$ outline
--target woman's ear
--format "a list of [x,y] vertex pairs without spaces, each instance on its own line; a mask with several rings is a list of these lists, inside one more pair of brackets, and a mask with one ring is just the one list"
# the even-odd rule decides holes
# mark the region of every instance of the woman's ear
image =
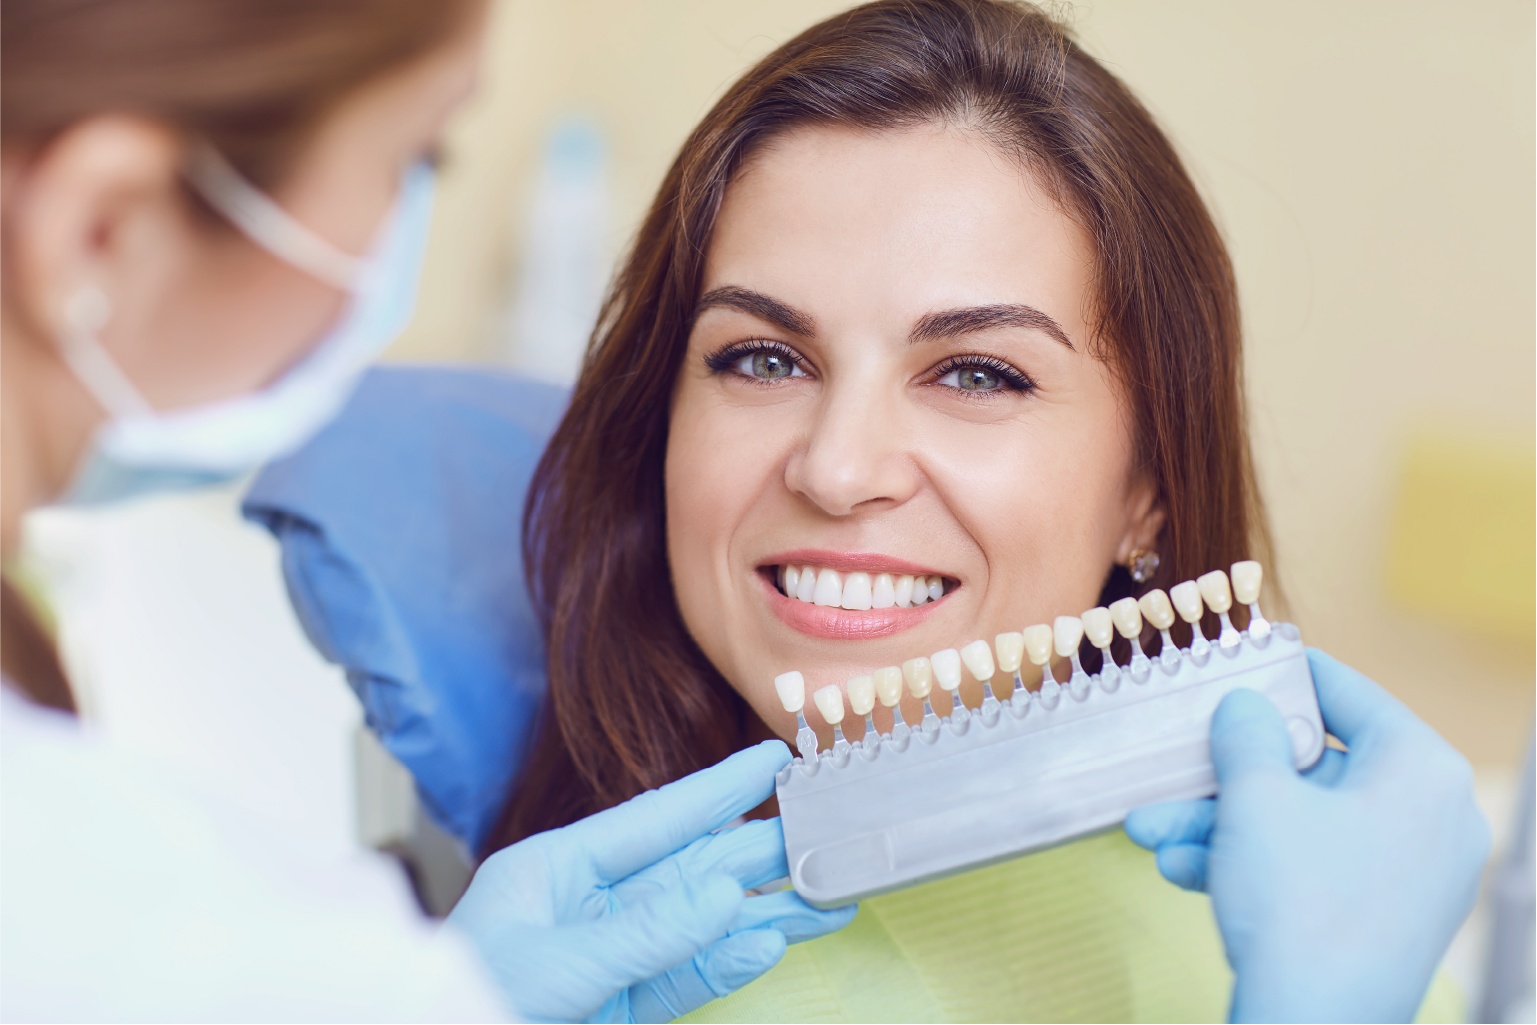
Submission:
[[1155,550],[1166,519],[1166,511],[1160,497],[1157,485],[1149,474],[1139,473],[1129,489],[1127,497],[1127,527],[1118,545],[1115,560],[1119,565],[1125,565],[1129,562],[1132,552],[1139,549]]
[[[61,329],[67,304],[83,287],[95,287],[106,295],[115,311],[128,311],[156,293],[182,254],[173,239],[185,233],[185,207],[180,195],[179,174],[183,142],[166,126],[141,117],[106,115],[80,121],[31,154],[6,158],[4,212],[5,300],[9,316],[38,342],[50,345]],[[114,321],[133,319],[131,313]]]

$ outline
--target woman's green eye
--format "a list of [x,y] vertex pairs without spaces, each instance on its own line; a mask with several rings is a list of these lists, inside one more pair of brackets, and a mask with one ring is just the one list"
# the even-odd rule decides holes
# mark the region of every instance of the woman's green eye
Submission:
[[743,375],[762,380],[776,380],[804,374],[793,360],[782,354],[771,351],[761,350],[741,358],[736,364],[735,369]]
[[968,391],[991,391],[999,389],[1002,385],[999,375],[982,367],[972,366],[959,368],[943,376],[938,383]]

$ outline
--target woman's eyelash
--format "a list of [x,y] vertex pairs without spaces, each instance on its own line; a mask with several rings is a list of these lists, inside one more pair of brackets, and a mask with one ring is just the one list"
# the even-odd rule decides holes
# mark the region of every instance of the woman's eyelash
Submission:
[[729,371],[743,358],[760,353],[770,353],[783,358],[798,366],[804,366],[804,358],[792,348],[784,343],[768,340],[753,339],[729,344],[704,357],[704,362],[712,372],[721,373]]
[[1011,390],[1024,392],[1033,390],[1036,386],[1031,378],[1007,362],[994,356],[982,355],[959,355],[949,357],[933,370],[936,380],[956,371],[972,368],[980,368],[995,374]]

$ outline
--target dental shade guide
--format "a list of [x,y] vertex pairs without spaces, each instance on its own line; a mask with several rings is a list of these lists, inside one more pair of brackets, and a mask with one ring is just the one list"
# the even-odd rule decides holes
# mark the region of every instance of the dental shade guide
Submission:
[[[867,743],[873,734],[865,684],[894,715],[894,728],[853,759],[838,727],[833,751],[805,754],[778,773],[777,793],[792,883],[803,898],[819,908],[831,908],[1041,849],[1113,827],[1133,808],[1149,803],[1209,796],[1217,789],[1208,746],[1211,717],[1224,695],[1240,687],[1258,690],[1275,703],[1287,724],[1298,769],[1312,766],[1323,753],[1325,734],[1300,633],[1290,624],[1271,624],[1258,614],[1259,566],[1235,565],[1231,596],[1251,608],[1250,626],[1229,643],[1226,629],[1203,661],[1174,650],[1166,634],[1175,610],[1167,595],[1141,605],[1128,599],[1085,613],[1076,630],[1063,620],[995,638],[993,651],[976,641],[849,681],[849,705],[867,717]],[[1017,681],[1005,715],[966,710],[957,693],[960,668],[987,684],[989,668],[1018,676],[1022,654],[1042,669],[1043,685],[1035,696]],[[1064,700],[1049,658],[1077,633],[1102,651],[1106,669],[1086,677],[1084,697]],[[922,743],[910,743],[899,706],[903,681],[914,698],[925,701]],[[785,709],[801,714],[806,684],[798,672],[775,678]],[[832,685],[812,695],[824,718],[837,727],[843,716],[842,689]],[[1166,637],[1158,673],[1137,642],[1144,620]],[[1128,664],[1117,665],[1105,640],[1104,614],[1133,648]],[[935,678],[956,700],[953,713],[941,721],[927,703]],[[1220,586],[1208,581],[1198,592],[1219,616],[1225,613]]]
[[1087,673],[1083,670],[1078,653],[1079,646],[1084,636],[1084,625],[1080,617],[1058,616],[1053,623],[1054,646],[1058,657],[1070,658],[1071,674],[1067,689],[1070,695],[1077,701],[1085,701],[1089,695],[1091,684]]

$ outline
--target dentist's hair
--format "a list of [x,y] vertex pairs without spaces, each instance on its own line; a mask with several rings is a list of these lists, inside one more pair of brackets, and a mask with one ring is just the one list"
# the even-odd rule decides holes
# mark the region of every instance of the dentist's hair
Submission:
[[[485,0],[6,0],[0,8],[0,145],[8,156],[23,157],[40,151],[72,125],[98,115],[127,114],[155,120],[182,134],[207,139],[256,184],[269,187],[287,171],[326,112],[352,91],[444,42]],[[73,711],[74,700],[48,632],[38,622],[24,593],[6,581],[0,582],[0,671],[40,704]]]
[[[1114,368],[1132,412],[1141,465],[1155,480],[1168,517],[1157,547],[1162,560],[1154,586],[1164,586],[1243,558],[1268,556],[1267,534],[1254,481],[1242,399],[1239,313],[1232,269],[1220,235],[1172,146],[1127,87],[1074,43],[1067,29],[1038,7],[1001,0],[880,0],[825,20],[769,54],[727,92],[692,133],[666,177],[602,311],[571,405],[534,478],[525,523],[526,564],[548,642],[549,692],[536,750],[509,802],[495,845],[574,820],[711,763],[749,740],[757,718],[700,651],[682,622],[668,570],[663,477],[670,408],[717,213],[734,175],[768,139],[803,126],[836,126],[879,132],[941,122],[979,133],[1022,162],[1084,227],[1096,246],[1097,355]],[[1119,567],[1106,583],[1106,600],[1131,591],[1131,580]]]

